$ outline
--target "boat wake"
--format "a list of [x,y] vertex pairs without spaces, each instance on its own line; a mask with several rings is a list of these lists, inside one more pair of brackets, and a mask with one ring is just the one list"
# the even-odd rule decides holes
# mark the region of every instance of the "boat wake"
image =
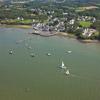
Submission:
[[100,82],[100,79],[92,79],[88,77],[84,77],[79,75],[74,74],[70,74],[70,78],[71,77],[82,79],[92,81],[96,82]]
[[86,77],[82,76],[76,74],[70,73],[70,69],[71,70],[73,69],[66,67],[63,61],[62,62],[62,63],[60,67],[59,68],[60,71],[65,73],[66,76],[71,77],[82,79],[94,82],[99,82],[100,84],[100,79],[94,78],[94,79],[90,77]]

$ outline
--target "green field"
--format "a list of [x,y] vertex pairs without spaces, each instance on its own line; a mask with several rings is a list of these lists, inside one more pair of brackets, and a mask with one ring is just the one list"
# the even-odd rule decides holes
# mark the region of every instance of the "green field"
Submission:
[[32,24],[32,20],[30,19],[19,20],[15,19],[12,19],[8,20],[1,20],[0,22],[3,24],[27,24],[25,25],[29,24]]
[[16,20],[16,22],[27,24],[32,23],[32,20],[30,19],[26,19],[24,20]]
[[92,23],[88,21],[80,21],[79,24],[83,27],[91,27],[89,26],[93,24]]

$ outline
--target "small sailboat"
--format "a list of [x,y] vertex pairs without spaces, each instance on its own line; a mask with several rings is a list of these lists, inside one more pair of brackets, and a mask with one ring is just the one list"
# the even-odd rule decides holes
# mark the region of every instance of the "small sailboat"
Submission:
[[71,74],[70,73],[68,69],[67,70],[65,73],[67,75]]
[[66,69],[66,67],[63,61],[62,62],[62,66],[61,64],[60,68],[65,69]]

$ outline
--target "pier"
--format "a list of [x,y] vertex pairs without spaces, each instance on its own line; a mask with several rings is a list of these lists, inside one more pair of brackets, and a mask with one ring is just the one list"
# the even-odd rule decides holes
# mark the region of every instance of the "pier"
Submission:
[[44,37],[48,37],[53,36],[57,34],[57,32],[51,31],[43,31],[37,30],[33,30],[33,32],[31,34],[39,35]]

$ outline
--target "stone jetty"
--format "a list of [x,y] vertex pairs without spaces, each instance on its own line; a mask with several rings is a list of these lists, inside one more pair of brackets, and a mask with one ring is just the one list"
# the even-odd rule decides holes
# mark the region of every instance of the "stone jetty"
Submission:
[[57,34],[57,32],[51,31],[43,31],[37,30],[39,31],[35,30],[31,33],[37,35],[39,35],[44,37],[48,37],[53,36]]

